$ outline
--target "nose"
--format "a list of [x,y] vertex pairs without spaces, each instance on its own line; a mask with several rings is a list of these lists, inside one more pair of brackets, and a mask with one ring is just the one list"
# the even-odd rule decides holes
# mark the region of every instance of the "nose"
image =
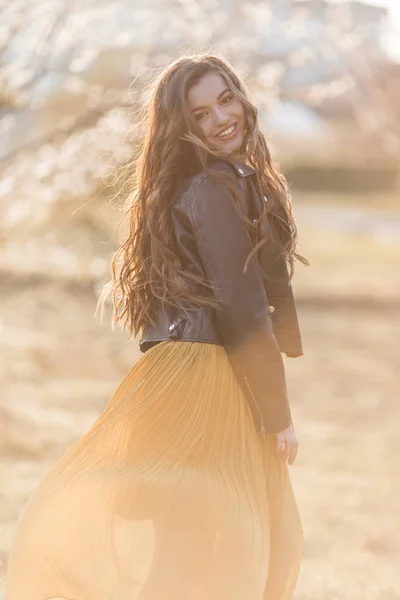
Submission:
[[214,122],[217,127],[219,127],[225,124],[229,121],[229,115],[228,115],[223,107],[217,106],[219,107],[216,107],[213,114],[214,114]]

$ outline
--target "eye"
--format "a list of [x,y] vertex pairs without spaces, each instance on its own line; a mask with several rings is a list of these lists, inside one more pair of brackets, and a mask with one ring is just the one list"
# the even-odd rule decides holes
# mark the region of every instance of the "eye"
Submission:
[[232,95],[229,95],[225,97],[222,101],[223,104],[226,104],[231,101],[233,97]]
[[197,115],[196,116],[196,120],[198,121],[202,119],[207,113],[201,113]]

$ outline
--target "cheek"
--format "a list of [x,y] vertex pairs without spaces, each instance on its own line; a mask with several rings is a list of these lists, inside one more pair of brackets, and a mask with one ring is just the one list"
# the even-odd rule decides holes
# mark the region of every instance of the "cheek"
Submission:
[[245,113],[244,108],[241,102],[239,100],[235,109],[235,114],[243,121],[245,118]]
[[208,122],[207,124],[207,119],[204,119],[204,121],[199,122],[198,125],[203,133],[204,137],[208,138],[208,137],[212,136],[211,130],[211,126]]

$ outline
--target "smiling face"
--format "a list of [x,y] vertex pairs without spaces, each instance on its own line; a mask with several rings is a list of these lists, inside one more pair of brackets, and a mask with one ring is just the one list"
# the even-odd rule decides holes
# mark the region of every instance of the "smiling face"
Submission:
[[189,89],[188,96],[189,106],[204,135],[206,143],[212,149],[222,150],[228,154],[233,154],[239,150],[243,141],[246,120],[243,105],[239,99],[234,96],[222,76],[216,73],[208,73],[198,82]]

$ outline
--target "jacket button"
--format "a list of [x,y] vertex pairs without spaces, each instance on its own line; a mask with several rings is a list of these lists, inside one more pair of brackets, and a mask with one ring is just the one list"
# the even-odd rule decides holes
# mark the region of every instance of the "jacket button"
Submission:
[[174,331],[175,327],[175,324],[171,324],[170,326],[169,324],[168,331],[170,332]]
[[275,307],[272,305],[269,306],[270,313],[273,313],[275,311]]
[[243,169],[239,168],[238,169],[239,173],[243,175],[244,173]]
[[267,196],[264,195],[264,199],[266,203],[268,200]]

